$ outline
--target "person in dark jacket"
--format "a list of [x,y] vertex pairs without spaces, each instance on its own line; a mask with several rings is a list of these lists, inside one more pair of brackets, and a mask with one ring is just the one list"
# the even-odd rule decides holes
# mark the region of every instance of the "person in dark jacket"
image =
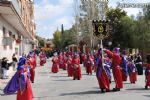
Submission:
[[7,71],[8,69],[9,71],[9,67],[11,66],[11,63],[8,63],[8,59],[5,57],[3,57],[1,63],[2,73],[2,77],[3,79],[7,79],[8,78]]

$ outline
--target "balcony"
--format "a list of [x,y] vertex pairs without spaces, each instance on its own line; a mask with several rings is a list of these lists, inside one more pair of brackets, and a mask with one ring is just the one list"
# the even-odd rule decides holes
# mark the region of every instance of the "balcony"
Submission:
[[[15,0],[0,0],[0,13],[3,18],[12,26],[18,31],[19,31],[19,33],[25,37],[31,39],[29,40],[33,40],[33,38],[30,34],[26,29],[23,23],[19,14],[19,12],[18,14],[19,10],[19,7],[20,6],[16,6],[17,4],[18,3],[18,5],[20,4],[17,2],[19,1]],[[17,8],[18,10],[17,12]]]
[[13,2],[12,3],[15,9],[19,15],[20,17],[21,15],[21,6],[18,1],[19,0],[0,0],[0,2],[5,3]]

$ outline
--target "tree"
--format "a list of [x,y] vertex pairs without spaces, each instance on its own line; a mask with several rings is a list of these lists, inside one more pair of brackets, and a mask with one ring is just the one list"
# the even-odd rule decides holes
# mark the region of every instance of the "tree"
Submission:
[[44,47],[45,43],[46,42],[42,39],[40,40],[39,41],[39,46],[40,48]]
[[[79,30],[80,34],[81,32],[80,38],[81,38],[80,40],[85,43],[90,47],[92,47],[92,44],[94,40],[92,39],[94,38],[92,32],[92,20],[97,19],[99,19],[99,10],[98,5],[100,1],[101,0],[81,0],[80,5],[80,9],[79,24],[80,22],[79,27],[80,27]],[[85,41],[82,41],[83,40]]]
[[68,46],[69,45],[73,44],[77,44],[77,35],[75,30],[75,26],[73,24],[72,28],[69,29],[64,31],[65,32],[61,35],[63,35],[62,38],[63,39],[62,42],[62,48],[64,48]]
[[123,43],[127,42],[122,40],[122,39],[125,35],[126,36],[123,28],[124,28],[124,24],[126,24],[123,22],[127,21],[125,17],[127,17],[126,12],[119,8],[115,8],[117,9],[109,9],[109,10],[106,15],[106,19],[110,21],[109,24],[109,25],[111,28],[110,34],[112,38],[113,46],[114,47],[120,45],[124,47],[126,45]]
[[59,30],[55,30],[57,31],[53,34],[53,42],[55,46],[56,49],[61,49],[61,32]]
[[38,44],[40,48],[44,47],[45,45],[45,39],[39,36],[36,36],[37,41],[38,39],[39,44]]

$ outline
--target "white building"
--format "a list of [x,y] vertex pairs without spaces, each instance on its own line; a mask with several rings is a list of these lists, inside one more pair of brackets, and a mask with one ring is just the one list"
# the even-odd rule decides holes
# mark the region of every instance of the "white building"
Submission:
[[31,50],[34,49],[34,45],[36,40],[35,39],[35,27],[34,16],[34,12],[33,1],[29,0],[0,0],[0,59],[3,57],[7,57],[10,61],[13,54],[14,53],[15,53],[19,56],[21,56],[23,53],[26,54]]

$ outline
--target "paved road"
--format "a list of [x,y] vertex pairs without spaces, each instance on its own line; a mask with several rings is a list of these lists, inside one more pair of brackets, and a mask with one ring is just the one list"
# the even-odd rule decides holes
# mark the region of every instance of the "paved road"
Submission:
[[[138,76],[138,82],[135,84],[130,84],[129,82],[125,82],[124,85],[124,89],[119,92],[111,92],[103,94],[100,93],[100,90],[99,90],[97,81],[95,75],[89,76],[86,75],[84,69],[82,70],[83,76],[81,80],[80,81],[76,80],[72,80],[72,78],[68,78],[67,75],[66,71],[62,71],[62,70],[58,73],[56,74],[50,73],[50,68],[51,66],[50,59],[47,64],[43,67],[37,67],[36,72],[36,79],[34,84],[32,84],[33,91],[35,96],[34,100],[150,100],[150,90],[145,90],[144,87],[144,76]],[[12,95],[8,96],[2,95],[2,89],[5,85],[7,83],[3,82],[0,86],[0,91],[1,97],[0,95],[0,100],[15,100],[16,95]],[[113,88],[114,84],[112,81],[111,88]]]

